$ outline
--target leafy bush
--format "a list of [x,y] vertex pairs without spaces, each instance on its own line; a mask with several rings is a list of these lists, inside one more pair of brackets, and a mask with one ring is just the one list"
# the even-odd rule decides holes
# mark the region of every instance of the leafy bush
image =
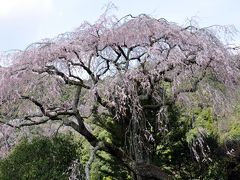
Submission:
[[35,138],[31,141],[26,140],[28,139],[23,139],[20,144],[15,147],[15,148],[5,159],[1,160],[0,167],[0,179],[4,180],[15,179],[23,180],[26,179],[45,179],[67,179],[68,174],[67,170],[73,160],[77,158],[77,153],[76,151],[77,147],[76,143],[73,142],[69,136],[61,136],[52,138],[40,137]]

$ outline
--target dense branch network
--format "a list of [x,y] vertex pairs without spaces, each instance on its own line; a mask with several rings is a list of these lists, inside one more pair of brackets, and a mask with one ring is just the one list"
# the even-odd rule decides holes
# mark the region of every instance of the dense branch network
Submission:
[[[152,164],[148,164],[149,142],[155,140],[153,134],[147,130],[147,124],[155,124],[145,117],[149,109],[153,110],[156,115],[155,120],[160,121],[161,114],[163,107],[175,102],[181,94],[194,92],[210,71],[220,81],[228,86],[233,85],[235,69],[231,66],[230,53],[210,30],[197,28],[191,26],[184,28],[163,19],[155,19],[144,14],[136,17],[128,16],[116,21],[111,18],[102,17],[94,25],[86,23],[73,32],[61,35],[45,42],[33,44],[24,51],[15,53],[11,58],[12,65],[6,68],[0,67],[1,76],[0,81],[1,122],[14,127],[21,127],[41,124],[51,120],[58,120],[63,121],[65,125],[71,127],[85,137],[93,147],[98,147],[100,141],[96,138],[86,126],[84,120],[87,117],[93,116],[97,118],[100,113],[107,113],[115,120],[123,123],[123,131],[129,139],[127,151],[104,141],[101,149],[116,157],[121,161],[138,176],[143,176],[159,179],[170,178],[168,175]],[[17,118],[24,120],[20,125],[12,125],[6,121],[11,115],[12,104],[17,104],[15,111],[19,111]],[[68,98],[61,100],[64,95],[63,89],[68,87],[75,90]],[[170,86],[171,94],[166,101],[166,84]],[[29,108],[30,104],[34,107]]]

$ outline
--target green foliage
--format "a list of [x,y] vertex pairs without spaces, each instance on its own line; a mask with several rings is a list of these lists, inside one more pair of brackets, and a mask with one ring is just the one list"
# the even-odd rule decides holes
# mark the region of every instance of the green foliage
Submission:
[[[173,174],[175,179],[201,179],[205,180],[212,179],[219,179],[221,180],[228,179],[230,167],[234,166],[234,173],[239,173],[239,163],[219,153],[221,150],[220,137],[226,141],[240,141],[240,121],[238,120],[240,116],[240,110],[236,109],[235,115],[227,129],[222,135],[217,126],[218,120],[214,115],[212,107],[206,106],[186,108],[175,105],[170,105],[166,110],[166,119],[164,123],[166,123],[167,131],[155,132],[153,127],[148,127],[149,132],[153,133],[155,141],[154,148],[151,154],[151,162],[158,166]],[[1,160],[0,179],[63,179],[67,179],[67,168],[72,160],[77,158],[81,159],[81,164],[86,164],[89,158],[90,152],[90,144],[82,137],[78,138],[81,142],[81,148],[77,147],[72,141],[72,137],[59,137],[54,139],[40,138],[34,139],[31,143],[24,139],[6,159]],[[103,151],[98,151],[94,161],[91,166],[90,177],[93,180],[112,180],[131,179],[129,171],[115,158]],[[87,119],[86,123],[90,124],[93,134],[100,140],[114,144],[121,148],[125,148],[124,129],[122,129],[120,124],[107,115],[103,113],[97,119],[91,118]],[[204,137],[210,149],[210,160],[204,161],[196,161],[191,151],[191,146],[201,134],[204,131]],[[68,87],[63,97],[62,101],[67,101],[73,93],[74,88]],[[150,123],[156,114],[149,112],[145,114]],[[163,85],[166,89],[166,98],[171,95],[168,91],[170,85],[166,83]],[[198,104],[197,98],[193,104]]]
[[[122,165],[119,161],[107,153],[103,151],[97,151],[95,159],[91,166],[90,177],[91,180],[97,180],[101,179],[106,180],[126,180],[130,178],[126,169]],[[102,114],[96,122],[94,119],[89,118],[87,121],[88,124],[91,124],[91,127],[94,135],[100,140],[110,143],[114,142],[114,143],[119,145],[120,147],[121,145],[121,139],[120,130],[117,124],[113,119]],[[82,140],[81,159],[82,164],[86,164],[89,159],[91,146],[90,145],[85,139]]]
[[210,107],[202,109],[200,108],[198,108],[194,109],[192,119],[192,127],[186,135],[186,139],[188,143],[192,143],[194,141],[199,137],[200,129],[203,131],[207,139],[208,138],[213,138],[217,137],[217,132],[218,134],[216,120],[214,119],[212,110]]
[[[175,106],[173,106],[168,109],[168,132],[158,137],[159,139],[153,159],[154,163],[173,174],[175,179],[206,179],[204,180],[213,179],[227,179],[228,175],[228,169],[229,159],[226,158],[226,156],[219,156],[219,133],[217,127],[217,121],[213,114],[211,107],[194,108],[193,110],[189,111],[183,109]],[[190,151],[192,143],[199,137],[199,128],[204,130],[205,136],[205,140],[209,146],[210,149],[209,160],[201,161],[195,161],[194,156]]]
[[189,127],[189,123],[188,119],[184,116],[182,116],[183,111],[182,113],[179,108],[180,107],[174,106],[170,106],[167,113],[169,122],[168,123],[168,131],[161,134],[158,134],[156,138],[157,140],[156,152],[154,154],[153,158],[153,162],[161,167],[166,170],[172,173],[176,179],[181,178],[183,178],[187,167],[188,167],[189,162],[191,161],[191,157],[189,151],[188,144],[186,141],[186,134],[188,131]]
[[28,179],[67,179],[68,175],[67,170],[73,160],[77,158],[77,154],[76,149],[77,149],[77,145],[71,141],[71,136],[60,136],[49,139],[51,138],[42,137],[38,137],[29,142],[29,141],[25,139],[18,145],[15,148],[5,159],[1,160],[0,167],[0,179],[4,180],[15,179],[23,180]]
[[[230,167],[234,166],[234,173],[239,172],[239,169],[235,170],[237,166],[237,163],[222,153],[222,148],[219,140],[221,135],[221,131],[219,131],[218,126],[219,121],[214,114],[212,107],[208,106],[206,104],[198,107],[187,107],[187,108],[174,105],[167,106],[165,121],[167,127],[167,131],[158,132],[154,134],[155,142],[155,148],[152,152],[151,162],[158,166],[173,174],[175,179],[201,179],[205,180],[212,179],[218,179],[222,180],[230,178]],[[121,163],[108,154],[101,151],[98,151],[96,158],[91,167],[91,179],[95,180],[102,179],[112,180],[119,179],[130,179],[130,174],[121,164]],[[93,132],[99,139],[107,142],[116,144],[119,147],[124,148],[124,135],[120,125],[107,115],[101,114],[97,121],[93,119],[89,119],[88,124],[91,124]],[[191,152],[191,145],[204,131],[204,139],[210,149],[209,154],[209,159],[197,161],[196,160]],[[239,136],[240,128],[239,130],[240,124],[234,121],[223,138],[228,139],[232,139],[231,138],[236,140]],[[89,157],[89,142],[84,142],[82,159],[85,164]],[[155,115],[149,111],[146,116],[150,122]],[[154,127],[148,127],[150,132],[154,133]],[[166,82],[165,87],[169,86]],[[198,104],[197,101],[193,104]]]
[[216,90],[218,90],[224,93],[226,92],[226,86],[221,82],[217,79],[216,75],[214,75],[211,71],[207,71],[206,76],[206,80],[205,80],[208,85],[212,87]]
[[228,132],[226,132],[223,136],[225,141],[239,141],[240,143],[240,122],[236,121],[233,121],[235,122],[232,122],[229,128]]
[[[223,131],[222,135],[221,133],[221,138],[222,142],[227,141],[233,141],[238,142],[236,141],[240,142],[240,105],[236,106],[233,113],[230,117],[230,118],[227,119],[228,125],[227,123],[227,127],[225,127],[225,131]],[[226,122],[226,119],[225,120]]]

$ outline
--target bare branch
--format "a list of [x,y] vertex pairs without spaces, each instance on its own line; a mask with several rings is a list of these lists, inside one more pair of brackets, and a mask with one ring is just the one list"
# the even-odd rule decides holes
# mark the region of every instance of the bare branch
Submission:
[[42,104],[43,103],[41,103],[32,97],[26,96],[22,96],[21,95],[22,99],[26,99],[30,101],[36,105],[38,108],[39,106],[39,108],[44,116],[46,113],[45,109]]
[[101,146],[105,145],[101,142],[99,142],[94,148],[93,146],[93,150],[91,146],[90,148],[90,157],[85,166],[85,168],[86,180],[90,180],[90,173],[91,165],[93,162],[95,158],[95,156],[98,150],[104,147]]
[[[51,65],[53,66],[48,66],[43,69],[38,70],[34,69],[36,70],[33,69],[33,72],[36,72],[40,74],[45,73],[47,73],[51,75],[56,75],[62,78],[65,82],[67,84],[79,86],[81,86],[87,89],[90,89],[90,87],[85,85],[81,80],[80,82],[78,77],[78,81],[76,81],[72,79],[71,79],[66,75],[62,72],[58,70],[55,66]],[[72,74],[71,76],[73,77]]]

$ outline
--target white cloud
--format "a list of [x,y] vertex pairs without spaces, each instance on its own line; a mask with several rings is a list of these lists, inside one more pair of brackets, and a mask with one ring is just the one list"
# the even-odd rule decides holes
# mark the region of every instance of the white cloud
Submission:
[[53,6],[53,0],[0,0],[0,17],[2,18],[6,18],[13,17],[21,15],[31,15],[32,13],[36,14],[37,13],[46,13],[50,12]]

